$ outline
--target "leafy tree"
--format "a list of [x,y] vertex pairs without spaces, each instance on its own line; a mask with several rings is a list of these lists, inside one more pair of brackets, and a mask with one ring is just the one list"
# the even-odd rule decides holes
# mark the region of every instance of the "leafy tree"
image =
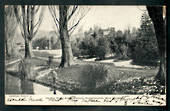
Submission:
[[133,52],[133,58],[134,62],[138,63],[147,64],[152,64],[150,63],[154,64],[156,63],[159,57],[157,43],[155,36],[155,34],[153,24],[151,20],[147,14],[148,13],[143,13],[143,14],[141,18],[141,25],[139,30],[138,37],[137,37],[135,42],[136,42],[135,48]]
[[73,55],[74,56],[79,57],[81,54],[81,52],[79,48],[80,42],[80,38],[76,38],[76,40],[72,41],[71,44]]
[[79,46],[80,50],[81,50],[81,54],[84,55],[89,55],[89,57],[94,57],[96,55],[96,51],[97,41],[96,40],[97,36],[96,32],[94,32],[91,28],[89,31],[84,33],[84,37],[85,36],[83,40],[81,42]]
[[55,36],[54,38],[52,35],[51,40],[51,49],[61,49],[61,44],[60,39],[57,38],[57,41]]
[[32,41],[32,45],[35,50],[37,46],[38,47],[39,47],[40,50],[45,49],[47,48],[45,47],[49,47],[49,40],[47,38],[43,37]]
[[106,37],[108,36],[104,36],[103,29],[102,29],[98,27],[93,28],[95,29],[90,29],[90,30],[84,33],[84,37],[85,36],[83,40],[80,42],[79,47],[82,55],[89,55],[89,57],[98,57],[100,59],[104,59],[106,54],[108,54],[110,50],[109,44],[110,45],[108,38]]
[[108,54],[109,50],[110,52],[109,47],[109,43],[107,38],[105,37],[101,37],[98,39],[98,43],[96,49],[96,56],[100,58],[98,59],[102,59],[100,60],[105,59],[105,55]]
[[115,28],[110,28],[109,30],[109,34],[106,36],[108,36],[108,40],[110,43],[109,42],[110,46],[110,51],[113,53],[117,52],[116,51],[116,47],[115,49],[116,45],[115,47],[115,41],[116,33]]
[[115,52],[114,53],[118,56],[119,59],[123,59],[127,58],[127,52],[128,48],[126,38],[126,34],[125,36],[121,30],[119,30],[115,33],[115,37],[112,38],[111,43],[111,50]]

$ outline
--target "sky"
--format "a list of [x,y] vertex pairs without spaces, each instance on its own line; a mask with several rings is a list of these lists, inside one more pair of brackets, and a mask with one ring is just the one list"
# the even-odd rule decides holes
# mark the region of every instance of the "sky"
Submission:
[[[89,28],[91,28],[95,26],[98,26],[104,29],[108,28],[109,27],[115,27],[116,30],[124,30],[128,28],[129,26],[130,28],[134,27],[138,28],[140,25],[140,19],[143,12],[144,14],[144,10],[146,10],[145,6],[104,6],[100,5],[102,6],[90,6],[90,10],[82,20],[76,30],[78,31],[80,28],[84,31],[89,30]],[[41,30],[49,31],[54,30],[54,22],[50,13],[47,7],[45,7],[44,13],[45,15],[42,23],[40,27],[40,31]]]

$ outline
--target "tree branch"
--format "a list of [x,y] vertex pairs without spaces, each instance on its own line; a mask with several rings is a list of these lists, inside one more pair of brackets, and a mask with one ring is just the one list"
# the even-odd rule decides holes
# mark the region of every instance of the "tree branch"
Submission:
[[75,7],[74,5],[70,15],[68,17],[68,21],[69,21],[78,8],[78,5],[75,5]]
[[21,6],[22,14],[23,26],[24,35],[26,36],[24,36],[26,40],[27,34],[26,30],[27,30],[26,26],[26,22],[25,11],[25,6],[23,5]]
[[30,11],[31,9],[30,16],[31,14],[31,18],[30,23],[31,21],[30,26],[30,37],[33,37],[29,39],[31,39],[34,37],[34,33],[33,35],[34,29],[34,14],[35,12],[34,11],[35,7],[33,6],[31,6]]
[[27,24],[26,23],[27,28],[27,32],[30,38],[30,6],[28,5],[26,9],[27,11],[27,15],[26,13],[27,16],[27,20],[26,18]]
[[39,11],[40,7],[41,6],[37,6],[36,10],[34,5],[33,7],[32,5],[32,11],[33,9],[35,14],[36,13]]
[[56,15],[56,7],[54,6],[49,6],[49,10],[55,22],[56,21],[57,21],[59,25],[59,21]]
[[[39,16],[39,18],[36,24],[38,25],[34,25],[33,28],[36,28],[34,32],[33,33],[33,38],[38,31],[43,19],[43,10],[42,8]],[[33,17],[34,18],[35,14],[34,12]],[[34,20],[35,19],[33,19],[33,20]]]
[[19,12],[19,8],[16,6],[14,6],[14,11],[16,19],[18,23],[18,24],[23,25],[23,24],[20,17],[22,16],[18,14],[20,13],[17,12]]
[[[72,30],[72,33],[70,35],[72,34],[76,27],[80,22],[80,20],[78,20],[78,22],[71,27],[68,31],[71,32]],[[73,29],[74,29],[74,30],[73,31]]]
[[57,28],[58,31],[59,29],[59,21],[56,15],[56,10],[55,6],[50,6],[48,7],[53,19],[55,24]]
[[[69,31],[69,35],[71,35],[74,31],[80,22],[85,16],[89,12],[90,8],[84,8],[85,7],[77,8],[77,13],[76,13],[77,15],[76,16],[74,15],[76,19],[78,19],[76,23],[74,23],[74,20],[72,19],[73,20],[72,22],[73,22],[72,24],[69,25],[72,25],[71,28],[69,28],[68,32]],[[74,24],[73,23],[74,23]]]

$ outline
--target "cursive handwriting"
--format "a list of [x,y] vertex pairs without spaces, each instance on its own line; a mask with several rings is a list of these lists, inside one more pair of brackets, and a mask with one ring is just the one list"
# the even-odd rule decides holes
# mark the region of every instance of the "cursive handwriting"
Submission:
[[23,96],[11,97],[10,96],[6,99],[8,103],[9,102],[23,102],[27,101],[28,103],[30,102],[37,103],[35,102],[45,103],[49,103],[47,102],[53,103],[57,105],[64,104],[82,104],[102,104],[102,103],[106,105],[108,104],[111,105],[165,105],[166,103],[166,96],[154,95],[132,95],[134,96],[126,95],[121,95],[101,96],[91,96],[93,95],[89,96],[74,95],[72,96],[66,95],[48,96],[38,96],[30,95],[32,96],[21,97]]
[[11,102],[12,101],[27,101],[26,98],[8,98],[7,101]]

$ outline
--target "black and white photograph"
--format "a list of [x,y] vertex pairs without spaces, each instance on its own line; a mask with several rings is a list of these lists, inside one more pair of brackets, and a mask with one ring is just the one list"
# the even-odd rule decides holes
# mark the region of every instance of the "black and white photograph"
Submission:
[[34,102],[39,105],[93,105],[127,105],[166,106],[166,82],[166,74],[166,6],[124,5],[4,5],[4,23],[5,64],[5,84],[4,88],[5,92],[5,104],[10,105],[23,105],[33,105]]

